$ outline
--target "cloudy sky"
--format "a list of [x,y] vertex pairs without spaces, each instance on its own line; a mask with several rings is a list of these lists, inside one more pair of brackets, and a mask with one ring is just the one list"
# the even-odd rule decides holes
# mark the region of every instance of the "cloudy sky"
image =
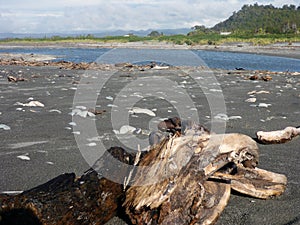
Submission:
[[262,0],[257,1],[237,0],[138,0],[0,0],[0,33],[12,32],[15,33],[47,33],[58,32],[65,33],[79,31],[79,32],[117,30],[118,29],[129,30],[175,28],[189,28],[195,25],[203,25],[210,27],[232,15],[232,11],[237,11],[245,4],[272,4],[277,7],[286,4],[290,4],[299,5],[299,0],[276,0],[272,1]]

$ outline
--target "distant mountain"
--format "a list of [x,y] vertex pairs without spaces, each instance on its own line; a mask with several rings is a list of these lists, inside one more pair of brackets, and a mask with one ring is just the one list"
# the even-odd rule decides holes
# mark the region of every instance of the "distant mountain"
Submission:
[[295,33],[299,32],[300,24],[300,6],[296,7],[295,5],[285,5],[281,8],[277,8],[272,5],[258,5],[257,3],[253,5],[245,5],[238,12],[234,12],[228,19],[222,22],[215,25],[211,30],[218,31],[238,31],[262,32],[271,33]]
[[[47,37],[60,36],[64,37],[67,36],[71,36],[71,34],[53,33],[0,33],[0,39],[13,38],[21,38],[19,39],[28,38],[43,38]],[[75,34],[74,36],[76,36]]]
[[133,34],[139,36],[146,36],[154,30],[164,34],[165,35],[185,34],[186,34],[192,30],[189,28],[181,28],[179,29],[156,29],[138,30],[128,30],[126,31],[122,30],[110,31],[98,33],[94,33],[93,35],[97,37],[114,36],[122,36],[128,34]]
[[67,37],[69,36],[74,37],[82,35],[86,35],[91,34],[95,37],[116,36],[123,36],[129,34],[133,34],[139,36],[146,36],[154,30],[164,34],[164,35],[185,34],[186,34],[192,30],[189,28],[181,28],[179,29],[158,29],[136,30],[123,30],[107,31],[101,32],[93,31],[87,32],[81,33],[83,32],[65,33],[0,33],[0,39],[11,38],[42,38],[47,37],[47,38],[55,36]]

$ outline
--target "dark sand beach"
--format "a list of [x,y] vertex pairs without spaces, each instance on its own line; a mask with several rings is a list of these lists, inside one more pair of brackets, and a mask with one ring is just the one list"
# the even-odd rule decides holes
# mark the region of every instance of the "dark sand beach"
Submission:
[[[66,69],[62,67],[50,65],[45,66],[0,65],[0,123],[2,127],[0,131],[1,144],[0,149],[0,192],[15,191],[20,191],[32,188],[53,178],[63,173],[72,172],[80,175],[90,167],[83,157],[75,140],[75,135],[84,135],[77,130],[71,115],[74,101],[74,96],[78,89],[78,85],[84,83],[86,88],[93,85],[93,76],[115,70],[111,83],[107,83],[107,88],[101,92],[95,108],[99,110],[107,110],[103,114],[92,117],[81,118],[81,120],[94,120],[96,125],[99,139],[95,136],[91,136],[84,145],[91,146],[97,145],[101,139],[107,148],[119,143],[107,131],[111,125],[110,113],[114,110],[118,110],[112,101],[123,86],[133,81],[138,77],[159,76],[176,82],[184,88],[189,89],[189,93],[195,100],[201,123],[210,129],[212,115],[205,95],[197,85],[189,80],[188,72],[195,68],[171,68],[163,70],[144,70],[122,71],[112,65],[106,66],[92,72],[85,70]],[[226,115],[218,115],[223,118],[220,123],[226,122],[226,133],[242,133],[254,138],[256,132],[260,130],[267,131],[283,129],[288,126],[299,126],[300,106],[300,73],[274,72],[209,70],[217,80],[221,91],[207,87],[211,95],[219,95],[223,94],[226,107]],[[259,168],[287,175],[288,182],[287,189],[283,195],[269,200],[260,200],[233,193],[228,204],[217,223],[218,225],[243,224],[273,224],[279,225],[300,223],[300,169],[299,138],[285,144],[273,145],[259,145],[260,153]],[[158,102],[141,101],[138,106],[142,108],[155,109],[156,115],[165,118],[175,116],[176,112],[171,105]],[[146,122],[152,119],[148,115],[139,114],[132,119],[132,126],[148,130]],[[281,51],[281,49],[263,53],[299,58],[299,47],[294,48],[298,50]],[[273,78],[269,81],[258,79],[253,80],[249,79],[252,75],[263,76],[267,75]],[[12,82],[8,81],[7,76],[22,77],[26,81]],[[207,74],[206,69],[197,68],[199,79]],[[108,224],[126,224],[122,220],[115,218]],[[25,105],[33,101],[37,101],[43,104],[35,107]],[[240,51],[243,47],[234,49]]]

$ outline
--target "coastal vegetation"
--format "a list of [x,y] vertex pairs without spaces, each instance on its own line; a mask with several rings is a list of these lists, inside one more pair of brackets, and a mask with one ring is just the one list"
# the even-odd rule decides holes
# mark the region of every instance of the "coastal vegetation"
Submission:
[[178,45],[218,45],[226,43],[240,43],[238,42],[249,43],[255,45],[264,45],[281,42],[285,42],[291,44],[295,42],[300,42],[300,34],[252,34],[241,32],[236,32],[229,35],[221,35],[221,34],[212,32],[207,34],[181,35],[168,35],[153,37],[149,36],[145,37],[137,36],[129,36],[131,37],[119,36],[96,37],[90,36],[66,37],[61,37],[57,36],[48,38],[33,38],[29,37],[20,39],[21,38],[9,38],[0,40],[0,43],[12,43],[10,42],[19,43],[36,43],[69,42],[76,43],[74,42],[97,43],[117,43],[140,42],[161,42],[172,43]]
[[265,45],[280,42],[286,42],[291,44],[294,42],[300,42],[300,6],[296,7],[295,5],[285,5],[281,8],[277,8],[271,5],[258,5],[257,3],[253,5],[245,5],[237,12],[233,12],[233,15],[226,20],[217,24],[211,28],[207,28],[202,25],[197,25],[191,28],[191,31],[185,35],[181,34],[175,35],[164,35],[163,33],[154,30],[146,36],[138,36],[131,33],[123,36],[114,36],[98,37],[91,34],[75,36],[57,36],[38,38],[11,38],[1,39],[0,42],[85,42],[100,42],[104,43],[117,42],[123,43],[130,42],[164,42],[182,45],[201,45],[205,44],[212,45],[217,45],[225,43],[247,42],[256,45]]
[[226,20],[222,22],[215,25],[212,29],[214,31],[232,31],[230,32],[241,31],[251,33],[266,34],[264,33],[273,34],[280,34],[295,33],[299,33],[300,29],[300,6],[296,7],[295,5],[285,5],[281,8],[277,8],[272,5],[258,5],[257,3],[253,5],[244,5],[240,11],[236,12]]

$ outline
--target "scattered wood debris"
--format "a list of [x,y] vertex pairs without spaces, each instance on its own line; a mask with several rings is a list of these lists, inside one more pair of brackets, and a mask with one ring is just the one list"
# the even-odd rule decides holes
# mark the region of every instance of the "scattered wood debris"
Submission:
[[94,114],[95,115],[101,115],[107,111],[105,110],[93,109],[89,109],[88,112],[90,112]]
[[271,81],[272,79],[273,78],[269,75],[259,75],[256,74],[248,76],[247,75],[246,79],[252,80],[256,80]]
[[8,76],[7,77],[8,81],[11,82],[16,82],[14,83],[21,81],[29,81],[25,78],[21,77],[15,77],[10,75]]
[[116,68],[118,68],[122,70],[127,70],[131,71],[134,70],[145,71],[151,69],[161,70],[165,69],[169,69],[171,67],[168,65],[161,65],[154,62],[151,62],[147,64],[143,65],[139,65],[128,63],[119,63],[114,65],[110,64],[99,64],[94,62],[90,63],[83,62],[77,63],[61,60],[63,61],[36,61],[26,60],[21,57],[19,58],[14,58],[10,59],[0,58],[0,65],[12,65],[33,66],[55,66],[61,69],[74,70],[86,70],[91,69],[106,70],[110,70],[115,67]]
[[0,65],[13,65],[32,66],[55,66],[60,68],[61,69],[66,69],[73,70],[71,69],[78,70],[97,69],[105,70],[110,69],[111,69],[112,65],[105,64],[89,63],[82,62],[80,63],[76,63],[65,61],[27,61],[21,58],[15,59],[1,59],[0,57]]

